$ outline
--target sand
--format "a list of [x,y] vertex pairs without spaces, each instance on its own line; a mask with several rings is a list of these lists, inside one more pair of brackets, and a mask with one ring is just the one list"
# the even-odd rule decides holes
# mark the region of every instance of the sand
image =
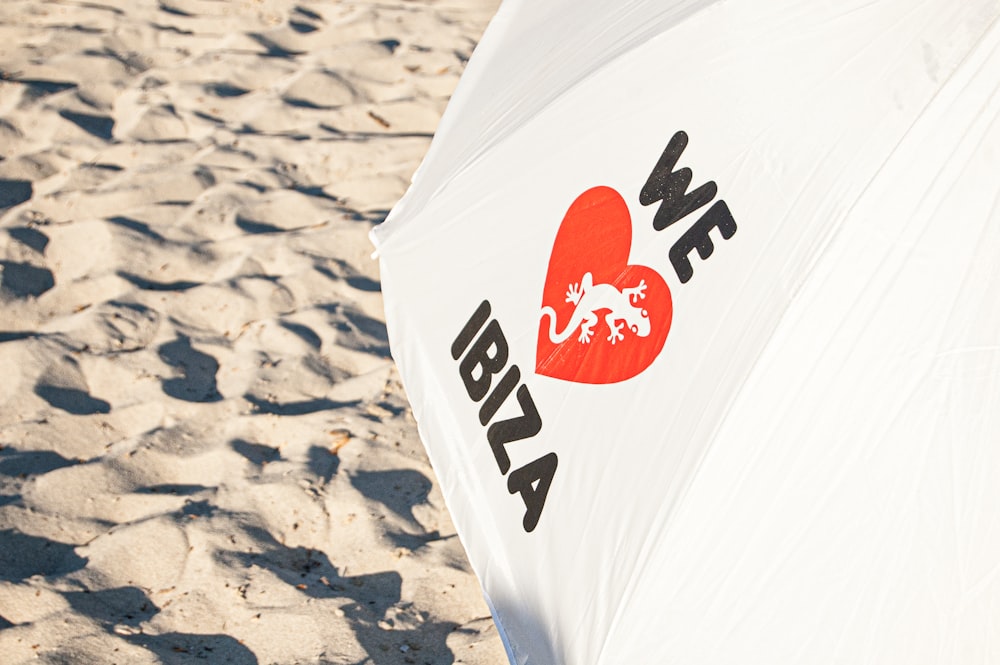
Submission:
[[348,1],[274,0],[5,0],[0,6],[0,659],[1,663],[173,663],[488,664],[507,660],[450,520],[388,351],[378,272],[367,233],[402,195],[497,0]]

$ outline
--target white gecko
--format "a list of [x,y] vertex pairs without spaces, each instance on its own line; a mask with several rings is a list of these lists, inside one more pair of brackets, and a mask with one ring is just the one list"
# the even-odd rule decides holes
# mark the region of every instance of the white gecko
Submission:
[[604,310],[610,311],[603,317],[611,332],[607,339],[613,344],[625,338],[622,329],[627,323],[632,333],[640,337],[647,337],[650,332],[650,322],[647,310],[637,307],[633,303],[645,298],[646,285],[644,279],[635,287],[619,290],[611,284],[593,284],[592,274],[588,271],[583,277],[580,284],[571,284],[567,290],[565,302],[571,302],[576,306],[568,323],[560,333],[556,328],[556,312],[551,306],[542,307],[542,317],[549,316],[549,340],[557,345],[569,338],[579,326],[580,330],[578,340],[582,343],[589,343],[598,320],[597,312]]

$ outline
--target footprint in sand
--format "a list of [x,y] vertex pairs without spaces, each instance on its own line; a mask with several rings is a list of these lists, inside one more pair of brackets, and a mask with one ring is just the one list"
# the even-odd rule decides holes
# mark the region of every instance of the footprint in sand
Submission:
[[111,405],[106,401],[91,395],[84,375],[77,361],[69,356],[64,356],[44,372],[34,388],[34,393],[46,401],[51,406],[74,415],[108,414],[111,410]]
[[4,296],[22,299],[40,296],[54,287],[55,283],[54,275],[49,269],[25,262],[5,261],[0,261],[0,301]]
[[70,333],[74,341],[84,344],[91,353],[103,354],[135,351],[145,349],[152,341],[160,327],[161,315],[156,311],[142,304],[131,302],[110,301],[91,308],[78,315],[80,322]]
[[33,187],[31,181],[16,179],[0,179],[0,212],[24,202],[30,200],[33,194]]
[[217,388],[216,375],[220,366],[215,358],[194,348],[188,335],[179,334],[176,340],[164,344],[159,349],[160,359],[181,371],[182,377],[163,380],[163,389],[166,394],[174,398],[190,402],[219,402],[222,398]]

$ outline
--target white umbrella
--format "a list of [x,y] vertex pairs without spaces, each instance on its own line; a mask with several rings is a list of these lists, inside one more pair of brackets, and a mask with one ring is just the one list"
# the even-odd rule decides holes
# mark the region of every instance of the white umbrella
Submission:
[[391,347],[454,519],[514,663],[523,665],[937,663],[1000,663],[1000,125],[1000,3],[995,0],[683,1],[511,0],[503,5],[477,49],[411,189],[373,236],[379,251]]

